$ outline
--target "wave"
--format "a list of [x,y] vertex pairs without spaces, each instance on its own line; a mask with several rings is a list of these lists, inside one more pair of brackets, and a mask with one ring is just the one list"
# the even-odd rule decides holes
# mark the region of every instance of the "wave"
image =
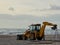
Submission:
[[[25,31],[25,29],[0,29],[0,35],[12,35],[23,34]],[[60,33],[60,29],[56,30],[58,31],[48,29],[46,30],[45,31],[45,35],[58,33],[59,35]]]

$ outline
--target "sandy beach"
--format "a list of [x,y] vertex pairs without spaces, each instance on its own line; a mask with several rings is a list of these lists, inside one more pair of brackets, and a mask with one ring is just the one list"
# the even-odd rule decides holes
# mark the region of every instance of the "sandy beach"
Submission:
[[[43,44],[39,43],[43,41],[37,41],[25,40],[17,40],[16,41],[17,37],[16,35],[0,35],[0,45],[60,45],[60,41],[56,42],[58,41],[52,42],[54,41],[50,41],[52,43],[50,44]],[[54,36],[48,35],[50,36],[46,36],[46,40],[51,40],[54,39]],[[58,38],[58,40],[59,40],[59,39]],[[48,42],[48,41],[47,41],[47,42]]]

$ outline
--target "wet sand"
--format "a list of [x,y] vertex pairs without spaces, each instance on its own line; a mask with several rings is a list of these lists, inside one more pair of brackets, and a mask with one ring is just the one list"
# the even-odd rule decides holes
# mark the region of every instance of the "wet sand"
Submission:
[[[45,41],[31,41],[31,40],[16,40],[17,39],[17,36],[16,35],[0,35],[0,45],[60,45],[60,41],[50,41],[50,42],[49,41],[46,41],[46,42],[49,42],[49,43],[45,43]],[[46,37],[46,40],[53,40],[56,39],[55,36],[51,36],[51,35],[45,36]],[[60,34],[59,37],[57,39],[60,40]],[[45,44],[42,44],[42,42]],[[49,44],[50,43],[50,44]]]

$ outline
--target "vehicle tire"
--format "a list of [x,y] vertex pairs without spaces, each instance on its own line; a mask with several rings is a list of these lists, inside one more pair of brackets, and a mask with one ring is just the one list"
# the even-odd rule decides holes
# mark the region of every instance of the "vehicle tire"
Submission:
[[24,35],[24,40],[28,40],[29,39],[25,36]]
[[38,35],[37,40],[42,40],[42,37],[39,37]]
[[32,35],[31,33],[30,40],[36,40],[34,32]]

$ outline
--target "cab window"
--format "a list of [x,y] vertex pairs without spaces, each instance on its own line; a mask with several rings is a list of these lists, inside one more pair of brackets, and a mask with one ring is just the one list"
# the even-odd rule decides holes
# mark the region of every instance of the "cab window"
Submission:
[[29,29],[32,30],[32,26],[29,26]]
[[37,26],[37,30],[41,29],[40,28],[40,26]]
[[35,30],[35,26],[29,26],[30,31],[31,30]]
[[32,26],[32,30],[35,30],[35,26]]

